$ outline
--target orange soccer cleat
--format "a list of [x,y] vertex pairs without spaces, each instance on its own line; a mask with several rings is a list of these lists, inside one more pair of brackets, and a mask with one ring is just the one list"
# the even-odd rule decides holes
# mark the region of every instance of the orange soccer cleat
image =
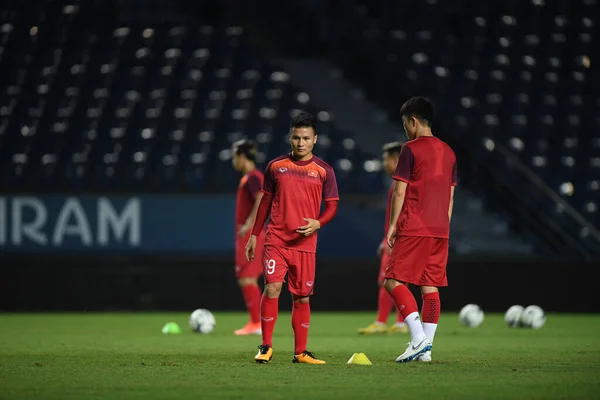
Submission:
[[257,354],[254,358],[257,363],[267,363],[272,359],[273,353],[273,349],[268,345],[260,345],[259,347],[258,345],[259,351]]
[[318,364],[326,364],[326,362],[322,360],[317,359],[315,355],[311,352],[307,351],[305,351],[300,354],[298,354],[294,355],[293,359],[293,363],[297,363]]
[[261,335],[262,331],[261,330],[261,323],[259,322],[256,323],[248,322],[244,327],[234,331],[234,334],[239,336],[250,335]]

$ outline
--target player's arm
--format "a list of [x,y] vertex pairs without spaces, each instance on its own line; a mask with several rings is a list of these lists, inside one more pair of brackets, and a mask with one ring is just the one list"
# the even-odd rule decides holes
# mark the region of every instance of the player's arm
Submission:
[[395,180],[393,193],[391,200],[390,225],[388,229],[387,240],[388,246],[392,247],[396,237],[397,231],[396,227],[405,201],[406,191],[413,172],[414,156],[409,146],[403,146],[400,153],[399,160],[392,178]]
[[396,229],[395,228],[405,201],[406,191],[407,187],[407,183],[403,181],[396,181],[394,185],[394,192],[393,190],[390,218],[390,226],[388,229],[388,234],[391,228],[393,228],[395,234]]
[[306,237],[310,235],[327,224],[335,217],[338,208],[339,196],[335,174],[333,169],[329,167],[330,168],[326,168],[326,176],[323,183],[323,195],[325,202],[325,207],[318,219],[306,218],[306,217],[302,219],[307,222],[305,226],[299,226],[295,231]]
[[258,236],[261,232],[267,219],[270,214],[271,207],[273,198],[273,194],[264,192],[261,197],[258,201],[258,205],[255,219],[253,224],[252,233],[253,236]]
[[252,227],[254,223],[263,194],[264,193],[260,192],[256,194],[255,201],[253,208],[245,223],[246,226]]
[[449,222],[451,221],[452,217],[453,210],[454,198],[455,187],[453,185],[451,188],[450,200],[448,214]]
[[454,201],[455,186],[457,185],[457,165],[456,160],[453,165],[452,174],[451,189],[449,207],[448,213],[449,221],[450,222],[452,218],[453,209]]
[[276,186],[275,180],[272,171],[271,162],[267,167],[262,189],[262,195],[259,200],[257,198],[258,205],[253,225],[251,234],[245,249],[245,254],[248,261],[252,260],[255,256],[256,238],[262,230],[270,213]]
[[251,195],[255,200],[253,207],[250,213],[245,222],[242,226],[238,231],[238,235],[241,237],[245,236],[247,232],[251,230],[253,226],[263,194],[261,190],[262,184],[261,180],[255,175],[251,175],[247,183],[247,188]]

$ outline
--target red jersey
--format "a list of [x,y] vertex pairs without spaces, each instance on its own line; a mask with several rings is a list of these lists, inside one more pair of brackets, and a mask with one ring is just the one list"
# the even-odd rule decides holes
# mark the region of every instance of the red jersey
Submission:
[[261,191],[264,178],[262,172],[256,169],[244,175],[241,179],[237,190],[236,203],[236,213],[235,217],[236,231],[238,225],[243,225],[251,213],[254,206],[257,194]]
[[392,184],[388,192],[386,210],[386,214],[384,228],[384,240],[386,240],[390,222],[391,216],[391,211],[392,199],[394,192],[394,185]]
[[319,219],[322,200],[339,200],[338,190],[335,175],[333,168],[319,158],[315,157],[306,161],[295,161],[290,154],[286,154],[271,161],[266,168],[263,191],[273,195],[273,200],[270,212],[271,219],[268,225],[265,240],[265,246],[270,245],[307,252],[316,252],[317,232],[305,237],[296,232],[297,227],[307,225],[303,218]]
[[413,236],[443,238],[449,238],[449,218],[448,214],[451,194],[451,187],[456,185],[457,177],[456,157],[453,151],[446,143],[435,137],[420,137],[405,143],[401,150],[399,160],[393,178],[408,183],[403,207],[397,223],[397,231],[399,236]]

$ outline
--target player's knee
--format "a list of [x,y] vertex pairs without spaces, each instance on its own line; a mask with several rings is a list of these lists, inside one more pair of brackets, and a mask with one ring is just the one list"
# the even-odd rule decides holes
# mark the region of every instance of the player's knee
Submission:
[[437,287],[431,286],[422,286],[421,289],[421,294],[424,295],[430,293],[438,292],[439,291]]
[[388,279],[386,278],[384,282],[384,286],[386,290],[390,293],[398,286],[402,284],[401,283],[393,279]]
[[265,285],[264,292],[265,295],[270,298],[275,298],[279,297],[283,286],[282,282],[276,282],[272,283],[268,283]]
[[244,278],[240,278],[238,279],[238,283],[240,287],[250,286],[254,285],[255,286],[259,285],[256,278],[246,277]]
[[309,303],[310,296],[301,296],[296,294],[292,294],[292,301],[298,303]]

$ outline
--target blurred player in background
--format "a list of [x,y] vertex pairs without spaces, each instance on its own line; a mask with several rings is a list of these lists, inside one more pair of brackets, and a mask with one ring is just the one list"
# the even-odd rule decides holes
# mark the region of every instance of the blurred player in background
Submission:
[[[250,318],[248,323],[242,328],[233,332],[237,335],[261,334],[260,313],[260,305],[261,291],[258,285],[258,279],[262,274],[262,265],[260,260],[247,261],[245,255],[245,246],[250,236],[262,194],[263,175],[256,167],[257,145],[252,141],[243,139],[232,144],[232,160],[233,168],[242,174],[237,192],[235,222],[236,226],[235,255],[235,272]],[[264,235],[259,235],[257,251],[262,251],[262,246]]]
[[[339,196],[334,170],[326,163],[313,155],[313,147],[317,141],[316,120],[312,115],[304,112],[292,118],[289,135],[292,152],[272,160],[266,168],[263,195],[250,239],[246,247],[246,257],[251,260],[255,258],[257,237],[270,214],[271,220],[267,229],[263,257],[265,288],[261,301],[262,342],[254,361],[266,364],[273,356],[272,337],[278,314],[278,301],[286,275],[293,302],[292,315],[292,325],[294,333],[294,363],[326,364],[307,349],[308,332],[310,321],[310,311],[309,296],[313,294],[315,279],[317,231],[332,220],[336,213]],[[325,210],[319,215],[323,198],[325,202]]]
[[[407,333],[408,329],[401,314],[396,307],[392,298],[383,285],[385,278],[385,271],[390,257],[391,249],[387,244],[387,233],[389,225],[391,208],[391,202],[394,185],[392,184],[389,190],[388,194],[386,210],[386,217],[384,223],[384,234],[383,239],[378,249],[378,254],[380,258],[380,267],[378,279],[379,290],[378,299],[378,311],[376,321],[365,328],[359,329],[358,333],[363,334],[392,333]],[[384,171],[390,176],[394,173],[403,142],[392,142],[383,146],[382,150]],[[393,307],[396,311],[397,317],[397,322],[389,328],[387,325],[387,319]]]
[[[402,107],[400,112],[409,141],[402,146],[397,167],[393,176],[395,183],[387,240],[392,252],[385,276],[385,286],[405,319],[411,335],[411,340],[405,352],[397,358],[395,362],[406,362],[414,360],[431,361],[431,350],[440,314],[440,301],[438,288],[447,286],[446,268],[448,257],[450,223],[453,206],[454,191],[457,179],[457,166],[454,151],[445,143],[432,135],[431,126],[434,115],[434,106],[430,100],[422,97],[415,97],[407,101]],[[407,287],[407,283],[420,286],[423,300],[421,323],[415,298]]]

